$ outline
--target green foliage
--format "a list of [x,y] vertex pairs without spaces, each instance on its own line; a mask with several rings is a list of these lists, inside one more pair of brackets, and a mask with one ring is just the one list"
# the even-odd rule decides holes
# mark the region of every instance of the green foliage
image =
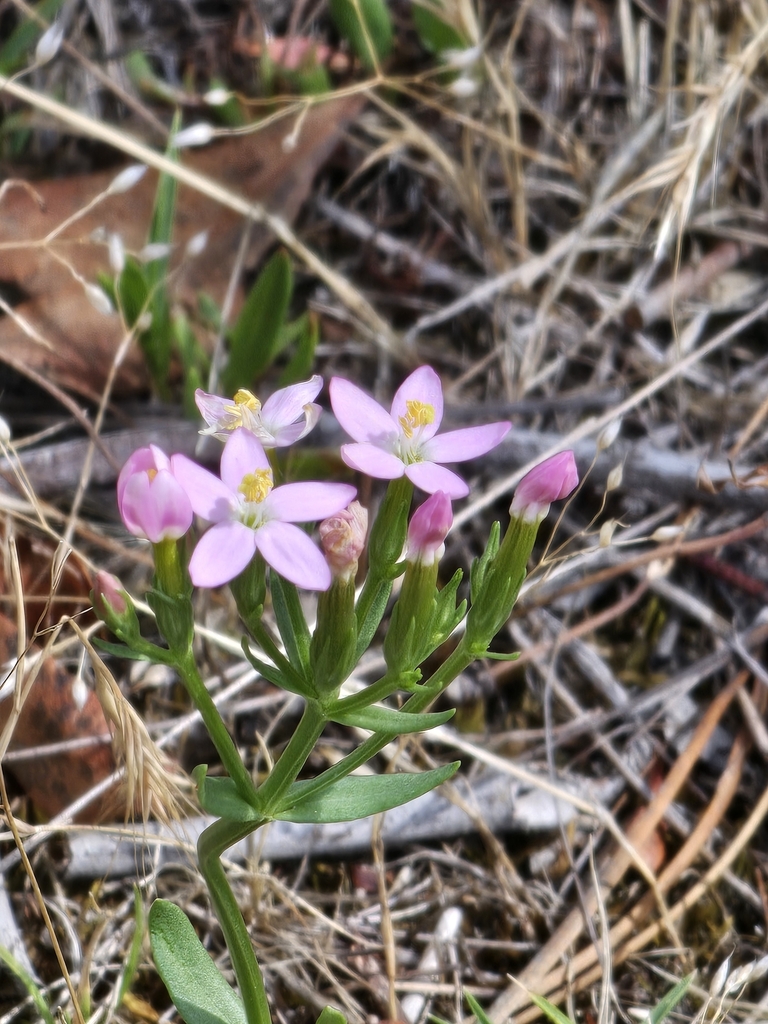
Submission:
[[454,716],[455,709],[438,712],[418,714],[399,711],[376,705],[354,711],[334,713],[332,706],[327,712],[331,720],[348,726],[397,735],[426,731],[446,722]]
[[665,995],[651,1011],[648,1019],[650,1024],[659,1024],[666,1019],[684,996],[694,980],[695,972],[692,972],[683,978]]
[[187,1024],[248,1024],[243,1004],[218,969],[198,938],[191,923],[181,909],[167,900],[154,900],[149,916],[149,931],[153,956],[159,973],[180,1015]]
[[229,333],[229,360],[222,374],[222,383],[225,390],[233,394],[240,388],[249,388],[258,377],[270,366],[281,349],[282,335],[293,287],[293,279],[290,259],[287,253],[280,250],[268,261],[251,289],[236,323]]
[[493,1024],[493,1023],[475,998],[471,993],[464,991],[465,998],[470,1009],[477,1019],[480,1024]]
[[392,49],[393,33],[390,15],[385,0],[330,0],[329,6],[331,15],[340,33],[350,44],[353,50],[367,70],[372,71],[388,56]]
[[421,40],[426,49],[438,55],[448,50],[463,50],[469,45],[469,41],[453,26],[439,17],[433,8],[443,8],[439,0],[434,0],[429,7],[416,3],[412,4],[412,15],[414,24]]
[[330,1006],[326,1006],[321,1013],[317,1020],[316,1024],[348,1024],[342,1012]]
[[273,815],[276,819],[316,824],[349,821],[386,811],[415,799],[447,781],[458,769],[460,762],[454,762],[440,768],[416,774],[406,773],[364,776],[349,776],[330,784],[323,790],[314,792],[302,800],[302,791],[313,782],[296,782],[289,789],[284,799],[282,808]]
[[207,777],[207,765],[199,765],[191,772],[198,789],[198,796],[201,806],[206,813],[232,821],[257,823],[262,819],[256,808],[241,796],[234,781],[228,777]]
[[42,992],[34,979],[6,947],[0,946],[0,961],[21,983],[27,991],[36,1010],[44,1024],[55,1024],[54,1018]]
[[146,925],[146,916],[141,892],[135,884],[133,888],[134,896],[134,931],[129,950],[119,980],[115,1005],[115,1009],[119,1008],[125,996],[129,991],[136,975],[140,960]]
[[529,992],[529,996],[532,1001],[545,1015],[554,1024],[573,1024],[570,1018],[551,1002],[545,998]]

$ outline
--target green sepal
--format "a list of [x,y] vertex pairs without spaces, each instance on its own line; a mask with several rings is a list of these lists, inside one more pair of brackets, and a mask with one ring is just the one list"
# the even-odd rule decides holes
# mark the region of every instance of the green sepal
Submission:
[[195,767],[191,774],[197,787],[199,803],[205,812],[216,817],[239,822],[259,821],[262,817],[256,807],[249,803],[241,796],[233,779],[226,777],[207,777],[208,766],[204,764]]
[[221,376],[223,389],[234,395],[238,388],[247,388],[271,365],[279,350],[280,337],[285,321],[293,289],[293,277],[290,257],[284,250],[280,250],[269,260],[260,273],[248,295],[236,323],[229,334],[229,360]]
[[279,632],[283,641],[288,659],[304,678],[310,678],[310,635],[301,605],[297,588],[291,583],[275,572],[270,571],[270,581],[273,609]]
[[157,969],[180,1015],[187,1024],[248,1024],[243,1003],[227,982],[198,938],[190,921],[179,907],[167,900],[155,900],[149,914],[149,932],[152,951]]
[[340,686],[347,678],[356,664],[357,626],[354,610],[354,599],[355,591],[354,580],[336,578],[328,590],[319,594],[317,606],[317,620],[310,644],[310,674],[318,694],[321,699],[337,693]]
[[266,597],[266,565],[262,556],[257,551],[244,570],[231,581],[229,585],[241,619],[246,627],[253,633],[261,620]]
[[487,543],[481,556],[474,559],[470,568],[470,595],[473,604],[483,584],[490,566],[498,552],[500,540],[500,523],[496,520],[491,526]]
[[272,815],[276,819],[302,823],[322,824],[355,820],[372,814],[381,813],[411,801],[440,785],[453,776],[461,764],[457,761],[443,767],[416,774],[402,773],[385,775],[349,776],[333,783],[302,800],[302,790],[311,785],[313,780],[294,782],[287,792],[282,809]]
[[505,653],[501,652],[495,653],[496,652],[485,651],[484,657],[491,660],[510,662],[516,661],[520,656],[520,652]]
[[333,707],[323,709],[330,720],[351,727],[360,728],[376,732],[398,735],[427,731],[448,721],[455,715],[455,709],[450,709],[440,712],[420,713],[410,713],[375,705],[353,711],[335,713]]
[[363,594],[359,599],[356,611],[357,633],[357,641],[355,655],[355,664],[369,647],[385,613],[393,585],[392,581],[387,579],[380,579],[375,585],[375,592],[371,593],[370,598],[362,608]]

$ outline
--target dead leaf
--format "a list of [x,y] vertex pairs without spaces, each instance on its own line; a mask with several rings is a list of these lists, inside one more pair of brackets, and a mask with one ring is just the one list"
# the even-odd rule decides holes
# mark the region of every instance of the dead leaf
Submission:
[[[100,393],[124,333],[119,316],[97,310],[87,296],[85,283],[94,284],[100,271],[108,271],[107,239],[112,232],[120,235],[126,250],[137,252],[146,242],[157,183],[157,173],[150,169],[132,190],[107,197],[82,217],[75,216],[110,185],[119,169],[107,172],[36,182],[33,190],[17,187],[6,190],[0,199],[0,293],[20,295],[11,315],[0,316],[0,359],[22,373],[29,367],[61,386],[90,397]],[[203,150],[184,153],[183,162],[292,223],[308,195],[316,173],[337,144],[341,132],[365,102],[359,97],[346,97],[315,106],[303,117],[294,148],[282,145],[297,125],[295,118],[282,119],[254,133],[231,138]],[[208,231],[208,244],[198,256],[185,259],[173,278],[173,297],[192,306],[201,288],[222,302],[243,230],[242,217],[183,185],[179,190],[174,239],[177,269],[187,241],[201,231]],[[134,346],[121,367],[114,393],[118,395],[137,394],[149,386],[141,355]],[[253,225],[246,267],[257,265],[272,240],[265,227]],[[30,244],[44,239],[71,218],[76,218],[47,246]]]

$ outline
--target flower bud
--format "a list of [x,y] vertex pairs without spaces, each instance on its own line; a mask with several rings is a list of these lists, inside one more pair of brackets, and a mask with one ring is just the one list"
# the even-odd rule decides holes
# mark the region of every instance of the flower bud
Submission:
[[419,561],[425,565],[430,565],[441,557],[444,552],[444,542],[453,522],[451,503],[447,493],[437,490],[415,511],[408,528],[408,537],[407,556],[408,561]]
[[98,571],[90,597],[95,613],[112,631],[118,637],[130,645],[131,641],[139,636],[139,626],[133,603],[117,577],[105,571]]
[[158,447],[152,445],[137,450],[129,458],[120,473],[117,486],[118,507],[125,526],[134,536],[149,539],[154,545],[169,539],[174,540],[183,536],[191,526],[193,515],[192,506],[185,491],[172,473],[170,460]]
[[578,484],[578,474],[573,451],[564,451],[542,462],[528,473],[522,480],[516,489],[510,509],[511,515],[520,517],[530,522],[542,519],[547,513],[551,502],[568,496]]
[[357,571],[359,557],[364,549],[368,523],[368,510],[357,501],[353,501],[347,508],[320,523],[319,530],[321,544],[334,577],[347,581],[354,578]]

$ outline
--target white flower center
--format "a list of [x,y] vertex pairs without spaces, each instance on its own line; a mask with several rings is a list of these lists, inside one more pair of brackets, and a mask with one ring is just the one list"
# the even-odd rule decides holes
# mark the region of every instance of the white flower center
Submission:
[[273,488],[273,477],[271,469],[258,469],[244,475],[238,488],[238,492],[243,495],[244,500],[237,510],[237,518],[246,525],[254,529],[261,525],[265,518],[263,509],[260,507]]

